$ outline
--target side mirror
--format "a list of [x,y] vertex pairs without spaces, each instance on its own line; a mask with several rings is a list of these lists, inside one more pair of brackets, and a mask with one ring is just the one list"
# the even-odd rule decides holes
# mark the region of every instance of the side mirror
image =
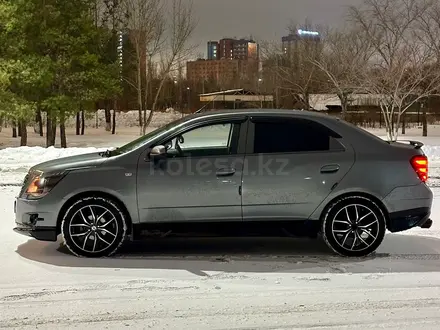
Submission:
[[154,160],[158,160],[166,157],[166,149],[163,145],[159,145],[154,147],[153,147],[149,154],[149,157]]

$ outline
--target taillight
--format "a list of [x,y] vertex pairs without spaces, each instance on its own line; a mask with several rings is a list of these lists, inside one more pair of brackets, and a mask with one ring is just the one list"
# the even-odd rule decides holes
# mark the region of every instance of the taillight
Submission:
[[426,156],[422,155],[417,155],[419,156],[414,156],[411,160],[411,164],[414,170],[422,182],[426,182],[428,178],[428,159]]

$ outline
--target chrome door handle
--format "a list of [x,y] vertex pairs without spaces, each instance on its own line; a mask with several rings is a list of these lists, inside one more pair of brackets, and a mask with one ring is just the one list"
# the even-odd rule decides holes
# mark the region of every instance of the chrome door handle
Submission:
[[231,168],[226,168],[224,169],[220,169],[216,172],[216,176],[220,177],[231,176],[235,174],[235,169]]
[[341,167],[337,164],[330,164],[322,167],[321,168],[320,172],[323,173],[333,173],[337,172],[340,168]]

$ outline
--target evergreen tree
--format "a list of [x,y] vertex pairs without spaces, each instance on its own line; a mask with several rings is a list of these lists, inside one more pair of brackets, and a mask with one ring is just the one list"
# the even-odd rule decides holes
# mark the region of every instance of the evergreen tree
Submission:
[[37,108],[46,113],[47,120],[46,137],[46,146],[55,145],[56,125],[60,123],[61,144],[64,148],[67,144],[64,123],[66,118],[76,113],[80,107],[88,109],[92,108],[96,101],[119,93],[118,62],[105,60],[105,49],[112,35],[108,29],[97,26],[93,13],[96,2],[92,0],[77,0],[73,1],[57,0],[15,0],[15,1],[0,1],[0,41],[8,46],[0,52],[0,93],[10,93],[4,97],[0,96],[0,107],[11,119],[19,121],[25,130],[27,120],[34,115]]

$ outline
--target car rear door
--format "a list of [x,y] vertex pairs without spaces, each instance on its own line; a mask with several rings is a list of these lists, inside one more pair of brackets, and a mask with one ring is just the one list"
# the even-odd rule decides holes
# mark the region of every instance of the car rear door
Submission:
[[288,220],[296,219],[301,220],[307,219],[330,193],[349,171],[355,160],[354,151],[350,144],[344,142],[341,136],[318,121],[297,117],[290,117],[253,116],[250,121],[248,132],[245,162],[245,169],[243,173],[242,202],[243,220],[265,220],[269,219]]

